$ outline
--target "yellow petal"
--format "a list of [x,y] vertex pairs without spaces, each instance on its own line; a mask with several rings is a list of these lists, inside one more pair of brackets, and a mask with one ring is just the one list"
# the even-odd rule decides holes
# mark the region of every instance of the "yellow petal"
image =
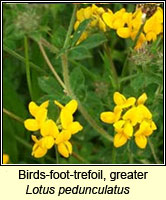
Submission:
[[157,128],[156,124],[155,124],[152,120],[151,125],[152,130],[156,130]]
[[69,156],[72,152],[72,146],[70,142],[66,141],[66,142],[58,144],[58,151],[63,157],[68,158]]
[[138,106],[140,104],[144,104],[147,99],[147,97],[146,93],[144,93],[138,98],[137,102]]
[[132,137],[133,133],[133,127],[130,122],[127,122],[124,126],[124,134],[128,137]]
[[145,119],[152,119],[152,115],[148,108],[144,105],[142,104],[141,104],[137,106],[137,110],[138,122],[140,123]]
[[52,146],[53,146],[55,142],[54,143],[54,138],[51,136],[47,136],[45,137],[44,137],[41,139],[42,143],[42,147],[48,149],[52,148]]
[[115,118],[115,114],[112,112],[102,112],[100,115],[100,119],[104,122],[110,124],[114,123]]
[[118,29],[123,27],[124,26],[124,22],[121,18],[117,18],[114,22],[113,20],[113,29]]
[[49,100],[48,100],[44,102],[40,105],[41,108],[45,108],[46,109],[47,108],[49,104]]
[[83,128],[80,124],[80,123],[76,121],[74,122],[73,123],[69,125],[68,130],[72,133],[70,134],[75,134],[83,129]]
[[119,106],[124,104],[126,100],[126,99],[123,95],[118,92],[115,92],[113,97],[115,104]]
[[74,25],[74,30],[77,30],[78,26],[79,28],[80,22],[81,21],[76,21]]
[[122,108],[126,108],[134,105],[136,101],[136,98],[132,97],[128,98],[124,104],[123,103]]
[[47,120],[42,124],[41,129],[41,135],[44,136],[51,136],[55,138],[58,134],[59,132],[58,128],[56,124],[53,120]]
[[102,19],[100,17],[99,20],[99,26],[100,30],[103,30],[101,31],[106,32],[106,26]]
[[34,142],[37,143],[39,141],[35,135],[32,135],[31,137]]
[[42,122],[43,124],[46,119],[47,117],[47,111],[48,113],[47,109],[43,108],[39,108],[39,109],[35,117],[41,129]]
[[116,122],[121,118],[122,108],[121,106],[116,106],[114,107],[114,111],[115,117],[114,122]]
[[122,38],[129,38],[131,34],[131,32],[130,28],[126,27],[120,27],[122,28],[118,28],[117,31],[117,35]]
[[9,156],[7,154],[3,154],[3,164],[7,164],[9,161]]
[[152,41],[150,40],[155,41],[157,39],[157,35],[153,32],[151,31],[146,34],[146,40],[148,41]]
[[39,107],[38,105],[37,107],[37,104],[35,102],[31,101],[28,106],[29,107],[29,111],[31,115],[35,117],[38,111]]
[[145,36],[142,32],[138,39],[137,43],[135,47],[135,50],[137,50],[142,47],[142,45],[146,40]]
[[82,8],[79,10],[78,10],[76,14],[77,20],[82,21],[84,20],[84,9]]
[[62,127],[65,129],[67,129],[69,125],[73,122],[73,118],[72,113],[67,110],[69,109],[65,109],[65,108],[61,110],[60,116]]
[[147,138],[143,135],[139,135],[141,136],[136,136],[135,139],[135,141],[138,147],[142,149],[144,149],[146,147],[147,143]]
[[69,130],[62,130],[58,135],[55,141],[55,144],[59,144],[68,140],[71,138],[71,134]]
[[104,22],[105,22],[108,27],[112,28],[112,25],[113,13],[109,13],[111,12],[107,13],[104,13],[102,16]]
[[77,110],[78,104],[76,100],[72,100],[67,104],[66,104],[65,108],[69,110],[68,111],[72,114],[75,114],[73,113]]
[[124,119],[122,120],[130,120],[133,126],[135,126],[137,124],[138,120],[138,114],[137,113],[138,109],[135,107],[130,108],[125,114],[124,114],[122,118]]
[[40,158],[44,156],[47,152],[47,149],[43,148],[42,148],[37,144],[35,143],[32,150],[32,156],[34,156],[36,158]]
[[120,120],[116,122],[115,122],[113,126],[114,126],[115,130],[118,132],[122,131],[123,125],[124,127],[125,121],[124,120]]
[[114,141],[114,146],[117,148],[123,146],[127,141],[127,137],[124,136],[126,135],[119,133],[118,133],[116,134],[115,134],[114,139],[113,143]]
[[97,13],[100,15],[102,15],[104,12],[105,14],[105,12],[104,8],[100,7],[97,9]]
[[54,103],[61,109],[65,107],[62,105],[62,104],[55,100]]
[[88,7],[84,9],[84,15],[85,19],[89,19],[90,18],[92,14],[92,10],[91,7]]
[[39,130],[39,126],[38,122],[34,119],[28,119],[24,121],[24,125],[27,130],[31,131],[35,131]]

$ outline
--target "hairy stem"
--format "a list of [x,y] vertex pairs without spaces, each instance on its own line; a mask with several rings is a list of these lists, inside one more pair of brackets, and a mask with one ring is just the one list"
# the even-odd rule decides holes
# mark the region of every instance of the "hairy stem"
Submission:
[[50,61],[41,43],[42,42],[38,42],[39,47],[42,54],[47,64],[54,76],[62,87],[64,89],[66,89],[65,85],[61,79],[58,74],[55,70]]
[[[105,130],[96,123],[83,106],[72,90],[70,84],[69,72],[68,65],[68,59],[67,54],[65,51],[61,56],[62,63],[63,75],[64,81],[66,88],[66,93],[73,99],[77,100],[78,104],[78,108],[81,113],[88,123],[101,135],[107,139],[112,142],[113,141],[113,137],[108,134]],[[70,36],[72,32],[75,21],[75,16],[77,7],[78,6],[74,5],[74,9],[73,12],[69,26],[68,30],[64,44],[64,49],[68,47],[69,39],[70,41]]]

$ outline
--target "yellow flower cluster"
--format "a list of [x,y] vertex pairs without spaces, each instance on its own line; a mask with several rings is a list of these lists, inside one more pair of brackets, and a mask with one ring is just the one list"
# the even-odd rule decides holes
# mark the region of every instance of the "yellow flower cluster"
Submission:
[[116,105],[113,112],[105,112],[101,113],[100,117],[102,121],[109,124],[113,124],[116,133],[114,137],[114,146],[117,147],[117,148],[123,146],[134,134],[136,145],[142,149],[146,148],[147,142],[147,137],[151,135],[157,128],[155,124],[152,119],[152,115],[148,108],[144,105],[145,101],[147,100],[147,96],[144,92],[136,101],[136,97],[131,97],[127,99],[123,95],[118,92],[115,92],[113,98]]
[[3,154],[3,164],[7,164],[9,161],[9,155],[7,154]]
[[44,156],[50,148],[51,149],[55,144],[57,147],[57,149],[60,154],[66,158],[68,158],[72,153],[72,145],[69,140],[73,134],[75,134],[83,129],[79,122],[75,121],[74,122],[73,115],[77,109],[78,105],[76,100],[71,100],[69,103],[64,106],[58,102],[54,101],[55,104],[61,109],[59,118],[58,119],[56,123],[51,119],[49,119],[47,115],[48,111],[48,109],[49,101],[46,101],[39,106],[34,102],[33,101],[29,103],[29,110],[30,114],[35,118],[31,119],[27,119],[24,121],[24,125],[27,130],[32,131],[39,131],[40,129],[40,135],[38,139],[35,135],[32,135],[32,139],[35,143],[32,150],[32,154],[35,158],[39,158]]
[[[76,15],[77,21],[76,21],[74,26],[74,30],[78,30],[77,29],[81,22],[82,22],[86,19],[92,19],[92,21],[90,23],[89,28],[97,27],[104,32],[106,31],[106,25],[103,21],[102,16],[105,12],[105,11],[102,7],[98,7],[94,4],[91,4],[93,5],[85,8],[81,8],[81,9],[77,11]],[[88,30],[86,31],[84,31],[79,40],[77,43],[78,44],[84,40],[88,37]]]
[[[118,36],[122,38],[131,38],[134,40],[138,33],[142,24],[145,20],[146,16],[145,12],[144,14],[141,9],[137,9],[134,13],[128,12],[123,8],[122,9],[114,13],[114,14],[109,11],[110,12],[105,12],[102,16],[103,20],[107,25],[109,27],[116,30]],[[155,13],[148,19],[146,21],[144,25],[143,30],[140,35],[137,42],[135,49],[139,49],[145,41],[152,41],[156,40],[157,36],[158,35],[163,32],[163,12],[162,8],[158,7]]]
[[[109,28],[116,30],[117,35],[122,38],[130,38],[133,40],[135,39],[139,31],[141,26],[145,20],[146,16],[146,14],[142,12],[141,8],[137,9],[134,13],[128,12],[123,8],[118,11],[114,13],[109,9],[105,11],[102,7],[98,7],[94,4],[91,4],[93,5],[86,8],[82,8],[78,10],[76,16],[77,20],[75,24],[74,29],[76,30],[81,22],[86,19],[90,19],[91,18],[92,20],[89,27],[99,27],[99,29],[105,32]],[[157,36],[158,35],[163,32],[163,12],[162,8],[158,7],[156,11],[150,18],[146,20],[145,24],[136,44],[135,49],[139,49],[145,41],[152,41],[156,40]],[[84,32],[83,32],[77,44],[84,40],[88,37],[88,30]]]

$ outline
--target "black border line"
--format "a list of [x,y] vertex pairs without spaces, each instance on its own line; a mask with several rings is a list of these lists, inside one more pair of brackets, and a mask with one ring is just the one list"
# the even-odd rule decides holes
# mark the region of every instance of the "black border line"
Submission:
[[11,166],[59,166],[66,166],[70,167],[75,166],[99,166],[103,167],[104,166],[108,167],[115,166],[162,166],[166,166],[165,159],[166,161],[165,136],[165,123],[163,125],[163,138],[164,142],[163,147],[163,163],[161,164],[2,164],[3,156],[3,108],[3,60],[3,20],[3,3],[6,4],[26,4],[24,3],[31,4],[58,4],[56,3],[62,4],[67,3],[65,4],[78,3],[115,3],[113,4],[120,3],[126,4],[133,3],[137,4],[144,3],[162,3],[163,5],[163,9],[164,13],[163,18],[163,22],[164,26],[163,31],[163,40],[164,44],[163,53],[164,54],[163,61],[163,98],[164,96],[163,103],[163,122],[165,122],[165,17],[165,1],[138,1],[111,1],[76,1],[78,2],[72,1],[48,1],[50,2],[42,1],[1,1],[1,147],[0,152],[1,150],[0,161],[0,166],[10,167]]

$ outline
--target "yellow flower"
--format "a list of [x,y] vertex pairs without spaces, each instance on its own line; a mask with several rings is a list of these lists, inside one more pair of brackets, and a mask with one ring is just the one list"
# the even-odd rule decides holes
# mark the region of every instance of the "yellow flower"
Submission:
[[52,136],[48,136],[42,137],[42,138],[38,140],[36,136],[32,135],[32,139],[35,143],[32,149],[32,156],[34,156],[36,158],[40,158],[44,156],[47,152],[48,149],[52,148],[52,147],[54,144],[54,138]]
[[136,101],[137,100],[133,97],[129,97],[131,98],[126,99],[124,95],[120,94],[119,92],[115,92],[114,95],[114,97],[113,98],[116,105],[121,107],[122,108],[127,108],[134,105]]
[[126,143],[128,139],[130,139],[132,137],[133,133],[133,127],[131,123],[128,121],[121,120],[117,121],[116,124],[115,122],[113,126],[114,126],[116,132],[117,132],[114,137],[114,145],[116,148],[120,147]]
[[7,164],[9,161],[9,156],[7,154],[3,154],[3,164]]
[[72,145],[69,141],[65,141],[59,144],[58,145],[58,152],[63,156],[66,158],[68,158],[72,153]]
[[156,125],[155,124],[152,120],[144,120],[140,125],[139,129],[136,131],[135,136],[135,141],[138,147],[142,148],[143,150],[146,147],[147,143],[147,137],[151,135],[153,132],[153,131],[157,129]]
[[28,119],[24,121],[24,125],[27,130],[32,131],[36,131],[40,129],[44,121],[46,120],[47,116],[47,109],[49,101],[46,101],[39,106],[37,106],[35,102],[33,102],[33,101],[29,103],[29,110],[30,114],[35,118],[33,119]]
[[60,117],[61,124],[62,126],[62,130],[64,130],[68,131],[71,135],[74,134],[75,134],[83,129],[83,128],[80,124],[79,122],[75,121],[73,121],[73,115],[77,109],[78,105],[77,101],[75,100],[71,100],[69,103],[64,106],[59,103],[60,102],[54,101],[55,104],[61,108]]
[[35,142],[32,149],[32,155],[36,158],[40,158],[44,156],[47,152],[50,149],[55,145],[57,145],[58,152],[63,156],[67,158],[72,152],[72,146],[70,142],[69,141],[71,137],[72,134],[75,134],[84,128],[78,123],[80,122],[74,121],[73,115],[77,109],[78,105],[76,100],[71,100],[69,103],[64,106],[56,100],[55,103],[61,110],[59,118],[58,118],[56,124],[51,118],[50,120],[47,116],[47,109],[49,101],[46,101],[39,106],[35,104],[37,103],[31,102],[29,104],[29,108],[30,114],[35,118],[31,119],[24,120],[24,124],[27,129],[31,131],[36,131],[40,130],[40,134],[41,134],[38,138],[34,135],[32,135],[32,140]]
[[73,121],[73,115],[76,111],[78,106],[78,104],[76,100],[71,100],[69,103],[64,106],[57,101],[54,101],[55,104],[61,109],[60,116],[60,122],[59,126],[61,129],[61,130],[56,137],[55,143],[57,146],[58,152],[63,156],[67,158],[72,154],[72,146],[70,142],[69,141],[71,137],[71,135],[75,134],[83,129],[79,122],[75,121]]
[[114,108],[114,112],[105,112],[101,113],[100,118],[103,122],[110,124],[114,124],[113,125],[115,132],[115,134],[113,143],[116,148],[123,146],[133,135],[133,132],[135,137],[135,141],[138,147],[143,148],[145,148],[147,143],[147,137],[151,135],[157,128],[155,124],[152,120],[152,115],[148,108],[143,104],[147,101],[147,97],[146,93],[144,93],[136,100],[136,98],[132,97],[126,99],[124,95],[120,94],[119,92],[115,92],[114,95],[114,101],[116,105]]
[[106,11],[101,7],[97,7],[95,4],[91,4],[93,5],[85,8],[81,8],[81,9],[77,11],[76,16],[77,21],[75,22],[74,26],[74,30],[78,30],[77,29],[82,22],[86,19],[91,19],[91,22],[90,22],[88,27],[86,31],[83,32],[76,44],[77,45],[87,38],[90,32],[89,30],[92,28],[97,27],[104,32],[106,32],[106,25],[103,20],[102,18],[102,14]]
[[159,7],[158,7],[156,12],[147,20],[144,26],[144,32],[146,33],[146,37],[147,41],[151,41],[151,40],[155,41],[157,37],[157,35],[161,33],[162,32],[163,24],[163,10]]

